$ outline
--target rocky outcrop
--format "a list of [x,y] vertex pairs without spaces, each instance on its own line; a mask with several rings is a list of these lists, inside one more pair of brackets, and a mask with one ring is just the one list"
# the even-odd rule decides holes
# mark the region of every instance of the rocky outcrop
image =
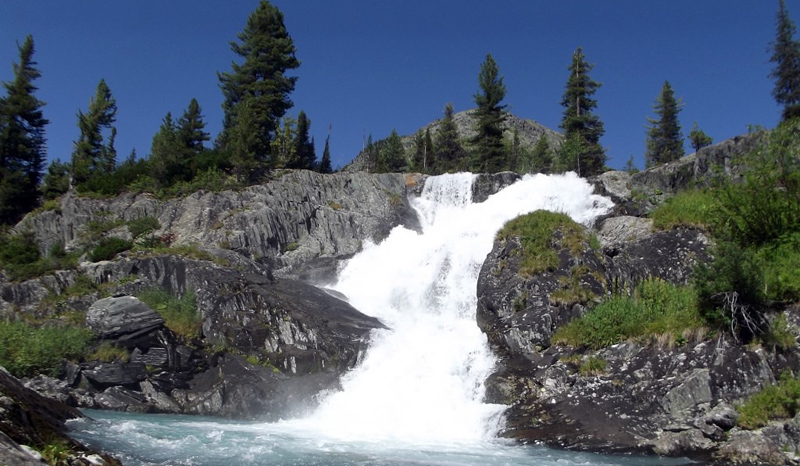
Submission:
[[[132,254],[116,261],[82,265],[83,273],[114,296],[97,300],[86,311],[86,323],[98,337],[98,343],[107,342],[128,352],[129,358],[105,362],[87,361],[66,366],[64,384],[45,380],[33,384],[36,388],[77,406],[148,412],[192,413],[240,418],[277,419],[311,408],[318,393],[337,388],[340,375],[356,364],[372,330],[384,327],[378,320],[364,315],[337,297],[304,282],[268,276],[255,261],[247,268],[232,268],[206,261],[171,255],[138,257]],[[192,338],[173,333],[154,310],[133,296],[153,287],[174,295],[194,294],[201,327],[201,338]]]
[[396,225],[404,225],[412,229],[418,228],[418,218],[407,202],[408,180],[401,174],[370,175],[362,173],[346,173],[327,175],[301,170],[280,172],[272,181],[237,191],[210,192],[200,191],[184,198],[161,201],[147,194],[126,194],[112,199],[102,200],[79,197],[71,192],[64,196],[58,209],[29,215],[17,226],[17,230],[33,229],[44,253],[59,242],[69,250],[79,249],[92,242],[98,233],[129,237],[126,222],[143,217],[155,217],[162,227],[154,232],[155,237],[165,237],[174,246],[194,244],[223,256],[227,250],[234,260],[239,256],[257,260],[280,274],[297,277],[297,269],[317,258],[339,259],[348,257],[358,251],[365,239],[382,240]]
[[83,418],[80,412],[58,401],[43,396],[28,388],[0,367],[0,464],[11,466],[41,464],[41,451],[52,445],[60,445],[59,452],[64,455],[60,459],[75,465],[121,465],[116,459],[90,450],[67,435],[65,422],[70,419]]
[[[754,433],[737,428],[734,405],[777,379],[781,373],[798,365],[798,353],[742,345],[723,333],[712,337],[701,332],[681,336],[678,342],[668,339],[621,343],[598,351],[553,345],[550,339],[557,329],[580,316],[611,291],[627,291],[647,277],[657,277],[672,283],[687,283],[694,263],[707,260],[708,239],[700,230],[680,228],[669,231],[653,231],[649,219],[626,216],[606,218],[599,223],[596,232],[600,246],[593,250],[587,242],[577,249],[562,243],[560,233],[555,232],[550,246],[558,253],[559,266],[528,276],[520,274],[520,241],[515,236],[495,243],[481,270],[478,285],[478,323],[502,361],[487,383],[487,401],[509,405],[505,435],[527,442],[539,442],[558,447],[591,451],[652,453],[739,464],[750,463],[791,464],[800,436],[794,421],[778,423]],[[605,367],[592,371],[579,369],[588,360],[602,361]],[[788,322],[797,321],[797,309],[786,310]]]

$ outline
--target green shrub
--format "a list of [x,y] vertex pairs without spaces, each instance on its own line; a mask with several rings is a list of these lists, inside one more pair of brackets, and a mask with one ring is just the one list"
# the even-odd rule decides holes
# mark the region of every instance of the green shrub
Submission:
[[155,218],[151,216],[145,216],[147,217],[142,217],[128,221],[128,227],[131,234],[134,238],[150,233],[161,228],[160,222]]
[[4,266],[15,266],[29,264],[33,263],[39,260],[40,254],[35,234],[31,231],[28,231],[13,235],[4,235],[0,240],[0,263]]
[[120,226],[125,222],[119,219],[114,220],[102,218],[104,219],[93,220],[89,221],[85,226],[84,234],[90,239],[95,241],[101,238],[106,233]]
[[615,295],[601,303],[581,317],[558,329],[551,339],[552,343],[580,347],[584,346],[596,350],[629,340],[647,341],[663,335],[671,335],[677,339],[687,331],[701,328],[706,324],[696,308],[696,296],[693,288],[672,285],[659,279],[652,278],[644,281],[637,287],[634,296]]
[[715,192],[718,198],[721,214],[717,217],[720,223],[719,228],[724,231],[725,236],[741,246],[759,246],[778,240],[786,234],[800,232],[800,142],[800,119],[793,119],[782,123],[766,137],[764,142],[740,160],[747,167],[742,183],[723,183]]
[[653,221],[653,228],[660,230],[668,230],[678,226],[698,227],[708,231],[714,224],[714,217],[719,208],[717,200],[710,191],[693,189],[681,192],[668,199],[650,214]]
[[698,293],[698,306],[703,317],[711,324],[719,327],[730,326],[733,334],[738,338],[748,341],[763,331],[765,322],[763,312],[766,301],[764,290],[764,276],[760,262],[754,251],[723,240],[715,248],[714,259],[709,265],[701,264],[696,268],[694,280]]
[[[558,251],[553,247],[567,248],[574,254],[578,254],[588,239],[583,227],[574,221],[566,214],[539,210],[532,213],[518,217],[506,223],[497,234],[497,239],[505,241],[512,237],[519,237],[521,242],[522,250],[520,273],[529,276],[557,267],[559,262]],[[556,232],[560,233],[560,238],[556,238]]]
[[743,405],[738,408],[739,414],[737,424],[741,427],[747,429],[754,429],[766,426],[771,419],[786,419],[794,417],[797,413],[800,406],[800,380],[785,373],[777,384],[765,387],[764,389],[750,397]]
[[139,294],[138,298],[159,313],[164,320],[166,326],[176,334],[187,340],[192,340],[200,337],[202,330],[202,320],[197,311],[195,295],[191,292],[186,292],[181,298],[176,298],[165,291],[161,289],[151,289],[143,291]]
[[800,233],[792,233],[781,238],[774,243],[761,248],[757,253],[764,272],[764,278],[767,297],[772,300],[792,302],[800,301]]
[[6,322],[0,321],[0,364],[17,377],[28,377],[41,373],[53,376],[57,376],[60,370],[62,358],[78,358],[83,355],[92,337],[92,333],[88,329],[71,326],[56,326],[34,327],[28,324],[20,322]]
[[118,253],[131,249],[132,245],[133,245],[131,241],[116,237],[107,237],[109,238],[104,238],[93,248],[89,254],[89,258],[92,262],[96,262],[106,260],[110,260]]

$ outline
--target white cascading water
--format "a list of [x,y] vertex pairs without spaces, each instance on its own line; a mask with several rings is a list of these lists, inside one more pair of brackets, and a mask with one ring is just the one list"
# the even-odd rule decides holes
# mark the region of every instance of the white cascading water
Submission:
[[463,173],[429,178],[421,197],[412,201],[422,223],[422,234],[398,226],[380,245],[366,244],[364,250],[346,264],[333,288],[345,294],[353,306],[365,313],[377,317],[392,330],[375,331],[371,345],[361,363],[343,379],[343,391],[330,394],[308,422],[324,435],[346,440],[438,443],[471,441],[493,437],[500,428],[503,406],[483,404],[483,383],[495,364],[495,359],[476,323],[476,284],[480,267],[492,246],[495,234],[505,222],[519,215],[541,209],[564,212],[579,222],[586,223],[609,209],[612,202],[594,194],[588,183],[573,174],[558,176],[530,175],[479,204],[473,204],[470,199],[474,174]]

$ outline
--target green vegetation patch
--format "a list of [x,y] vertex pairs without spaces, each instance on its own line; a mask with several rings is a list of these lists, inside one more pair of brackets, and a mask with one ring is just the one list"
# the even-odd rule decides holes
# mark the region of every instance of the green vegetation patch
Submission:
[[715,215],[717,215],[719,204],[712,192],[705,190],[694,189],[681,192],[668,199],[650,214],[653,221],[653,227],[658,230],[668,230],[678,226],[698,227],[708,231],[713,227]]
[[128,362],[130,359],[130,352],[125,348],[117,346],[105,340],[101,345],[96,348],[92,353],[86,356],[86,359],[104,362],[108,363],[117,361],[122,362]]
[[131,241],[116,237],[107,237],[109,238],[104,238],[89,252],[89,258],[92,262],[96,262],[106,260],[110,260],[119,253],[131,249],[133,245]]
[[693,287],[672,285],[659,279],[652,278],[644,281],[637,287],[633,297],[616,295],[599,304],[585,315],[558,329],[551,339],[551,343],[579,347],[584,346],[596,350],[629,340],[648,341],[667,334],[680,341],[685,332],[701,328],[707,324],[698,311],[696,300],[696,293]]
[[200,337],[202,330],[202,319],[197,311],[195,294],[192,292],[187,292],[179,298],[173,296],[161,289],[149,289],[141,292],[138,296],[138,298],[160,314],[164,320],[167,327],[176,334],[187,340],[192,340]]
[[778,383],[767,387],[750,397],[738,410],[740,415],[737,419],[737,424],[741,427],[747,429],[755,429],[766,426],[771,419],[786,419],[794,417],[797,413],[800,406],[800,380],[784,372]]
[[59,269],[76,268],[78,253],[67,254],[60,243],[56,243],[50,249],[48,257],[42,256],[39,251],[39,247],[33,232],[25,232],[13,235],[0,235],[0,266],[4,269],[11,280],[20,281],[38,277]]
[[151,233],[161,228],[160,222],[155,218],[151,216],[147,216],[131,220],[127,222],[130,233],[135,239],[142,235]]
[[[497,234],[497,239],[505,241],[512,237],[519,237],[522,248],[520,273],[527,276],[531,276],[557,267],[559,263],[558,252],[554,246],[569,249],[572,254],[578,254],[583,248],[583,244],[588,240],[587,235],[582,226],[575,222],[566,214],[541,210],[518,217],[506,223]],[[560,233],[560,238],[556,238],[556,233]]]
[[56,377],[60,371],[62,359],[76,359],[82,356],[92,339],[92,333],[89,329],[72,326],[51,326],[35,327],[23,322],[10,322],[0,321],[0,365],[4,367],[16,377],[29,377],[41,373]]

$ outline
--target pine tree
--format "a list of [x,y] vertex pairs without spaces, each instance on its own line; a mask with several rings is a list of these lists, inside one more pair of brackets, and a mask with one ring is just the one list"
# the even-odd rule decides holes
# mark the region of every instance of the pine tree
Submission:
[[379,163],[380,171],[385,172],[402,172],[407,164],[405,153],[400,136],[394,128],[390,135],[386,140],[379,153]]
[[523,173],[533,173],[548,172],[552,165],[553,161],[553,156],[547,137],[543,135],[539,137],[539,138],[530,155],[529,160],[523,167]]
[[[578,159],[568,165],[574,165],[580,176],[589,176],[603,172],[606,159],[605,152],[599,141],[604,132],[603,122],[592,111],[597,107],[597,101],[591,98],[601,85],[590,78],[588,74],[594,67],[586,61],[582,48],[579,47],[573,54],[571,63],[568,69],[570,73],[561,104],[565,109],[560,127],[564,132],[565,141],[571,141],[570,150],[580,147],[581,152],[577,154],[563,154],[568,159],[574,155]],[[580,136],[577,140],[574,135]]]
[[312,169],[316,160],[316,155],[314,145],[309,139],[311,121],[307,116],[304,111],[300,111],[298,115],[293,154],[294,158],[287,164],[287,168],[304,169]]
[[699,151],[699,150],[712,144],[713,143],[713,139],[701,130],[695,121],[688,137],[689,141],[695,152]]
[[[101,176],[112,172],[116,164],[115,157],[116,152],[113,147],[116,130],[112,126],[116,119],[117,108],[116,103],[105,81],[101,80],[97,87],[95,95],[90,101],[87,113],[78,112],[78,126],[80,130],[80,135],[72,155],[72,182],[77,186],[86,182],[94,175]],[[102,131],[107,128],[111,131],[108,142],[104,144]]]
[[292,106],[289,95],[293,92],[297,78],[286,76],[287,72],[298,67],[300,63],[295,56],[295,47],[291,37],[285,28],[283,14],[266,0],[262,0],[248,19],[244,31],[238,35],[239,43],[231,42],[233,53],[244,59],[242,64],[232,63],[232,72],[218,74],[224,97],[223,107],[225,115],[219,145],[230,152],[240,174],[258,164],[269,162],[271,142],[279,126],[279,121]]
[[153,176],[158,182],[160,186],[165,187],[173,185],[176,182],[182,180],[187,181],[190,177],[185,173],[183,159],[185,154],[183,142],[178,128],[173,120],[171,112],[168,112],[163,119],[158,132],[154,135],[151,146],[151,152],[149,158]]
[[676,160],[684,155],[683,137],[678,119],[681,103],[675,98],[674,91],[668,81],[665,82],[654,106],[654,111],[658,115],[658,119],[647,119],[650,125],[647,131],[647,136],[645,160],[648,167]]
[[795,25],[789,16],[784,0],[779,0],[779,6],[776,24],[776,39],[773,45],[773,54],[769,60],[776,64],[770,76],[775,79],[775,86],[772,93],[777,103],[783,105],[782,119],[787,120],[800,115],[800,43],[794,40],[796,29]]
[[32,82],[42,75],[33,60],[34,46],[33,38],[29,35],[19,48],[19,63],[13,64],[14,80],[2,84],[6,91],[6,96],[0,99],[0,223],[14,223],[25,213],[33,209],[38,201],[38,190],[46,157],[45,126],[50,122],[43,117],[42,107],[45,103],[35,97],[34,93],[37,89]]
[[505,96],[506,89],[496,63],[491,54],[487,54],[478,77],[480,92],[473,97],[478,107],[475,114],[477,118],[477,134],[473,140],[476,152],[473,168],[480,171],[490,173],[497,172],[507,169],[507,152],[503,142],[503,131],[502,127],[505,117],[504,113],[505,105],[499,104]]
[[332,163],[329,144],[330,140],[330,133],[326,138],[322,157],[321,161],[319,165],[319,172],[324,174],[328,174],[333,172]]
[[444,117],[441,122],[434,143],[434,151],[436,155],[433,163],[431,173],[438,174],[449,172],[460,171],[468,169],[467,164],[467,156],[466,152],[459,141],[456,123],[454,117],[454,109],[452,103],[447,103],[444,109]]
[[206,124],[203,120],[202,110],[197,100],[192,98],[189,105],[177,123],[178,137],[182,146],[190,150],[192,155],[198,155],[204,151],[204,142],[210,140],[210,136],[208,132],[204,131]]
[[60,161],[60,159],[55,159],[49,166],[43,178],[42,187],[42,193],[44,198],[48,200],[55,199],[68,191],[69,187],[69,165]]

